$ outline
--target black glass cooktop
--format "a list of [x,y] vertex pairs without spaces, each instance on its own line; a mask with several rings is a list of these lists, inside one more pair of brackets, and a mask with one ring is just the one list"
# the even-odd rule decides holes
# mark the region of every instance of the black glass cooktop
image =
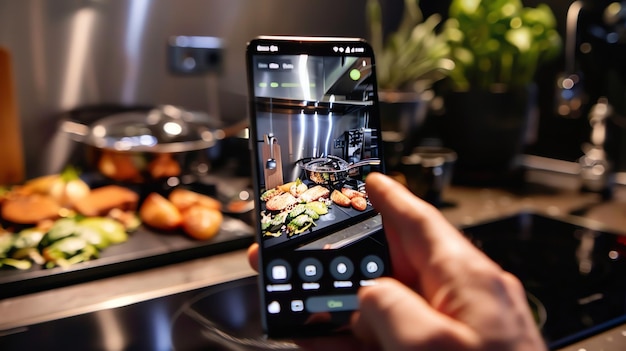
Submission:
[[592,223],[573,218],[563,220],[526,213],[497,221],[470,227],[464,230],[467,236],[490,257],[521,280],[527,292],[529,302],[546,340],[552,349],[560,347],[626,321],[626,236],[593,229]]
[[[595,229],[593,223],[572,217],[558,219],[530,213],[525,213],[483,224],[475,225],[463,229],[467,236],[505,269],[519,277],[524,285],[537,321],[550,348],[554,350],[626,322],[626,236]],[[3,350],[32,349],[111,349],[169,350],[212,349],[263,349],[256,279],[251,277],[207,288],[197,289],[116,308],[103,310],[6,331],[0,330],[0,344]]]

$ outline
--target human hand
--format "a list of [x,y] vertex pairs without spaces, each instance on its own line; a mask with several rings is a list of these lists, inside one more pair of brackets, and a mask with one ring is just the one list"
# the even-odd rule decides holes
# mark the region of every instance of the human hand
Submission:
[[[373,173],[368,176],[366,183],[369,199],[382,216],[392,258],[393,278],[380,278],[374,286],[363,287],[359,291],[360,310],[353,315],[352,329],[357,340],[338,339],[344,349],[360,349],[365,346],[387,350],[496,350],[500,351],[545,350],[545,345],[531,315],[523,287],[517,278],[503,270],[466,239],[436,208],[416,197],[403,186],[383,174]],[[327,349],[332,339],[307,341],[306,348]],[[253,246],[248,250],[251,266],[257,267],[257,246]]]
[[386,350],[420,349],[453,350],[545,350],[546,348],[530,312],[524,290],[518,279],[503,270],[479,250],[445,219],[437,209],[417,198],[405,188],[389,178],[380,174],[371,174],[366,180],[368,195],[375,208],[381,213],[390,249],[395,279],[387,278],[380,279],[378,285],[364,288],[359,291],[360,311],[354,316],[353,329],[356,336],[365,342],[376,345]]

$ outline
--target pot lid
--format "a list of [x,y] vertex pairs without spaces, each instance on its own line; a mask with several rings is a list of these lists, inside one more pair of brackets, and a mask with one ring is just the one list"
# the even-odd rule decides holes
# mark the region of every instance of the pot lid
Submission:
[[201,121],[198,115],[172,105],[164,105],[145,112],[134,111],[121,113],[102,118],[92,125],[85,141],[95,147],[121,151],[143,151],[168,153],[181,152],[204,149],[213,146],[215,142],[215,136],[206,124]]
[[350,164],[344,160],[340,158],[335,156],[330,155],[323,158],[318,158],[312,159],[304,164],[304,169],[309,171],[322,172],[327,172],[344,171]]

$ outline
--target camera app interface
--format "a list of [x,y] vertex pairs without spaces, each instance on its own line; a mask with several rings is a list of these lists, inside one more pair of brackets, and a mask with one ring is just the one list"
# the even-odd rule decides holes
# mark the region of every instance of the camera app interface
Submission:
[[388,272],[388,256],[381,220],[369,202],[364,180],[369,172],[382,170],[381,149],[375,75],[370,47],[361,42],[316,43],[304,48],[294,42],[251,42],[249,59],[252,94],[253,126],[256,156],[257,206],[264,274],[265,316],[270,334],[294,334],[306,330],[338,330],[347,323],[351,312],[357,308],[356,292],[359,287]]

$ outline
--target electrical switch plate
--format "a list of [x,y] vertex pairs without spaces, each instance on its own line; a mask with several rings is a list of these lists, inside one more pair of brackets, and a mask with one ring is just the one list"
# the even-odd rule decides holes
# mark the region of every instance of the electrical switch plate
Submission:
[[223,40],[217,37],[205,36],[173,36],[169,38],[167,50],[168,65],[170,72],[177,74],[190,75],[201,75],[213,72],[220,72],[223,58]]

